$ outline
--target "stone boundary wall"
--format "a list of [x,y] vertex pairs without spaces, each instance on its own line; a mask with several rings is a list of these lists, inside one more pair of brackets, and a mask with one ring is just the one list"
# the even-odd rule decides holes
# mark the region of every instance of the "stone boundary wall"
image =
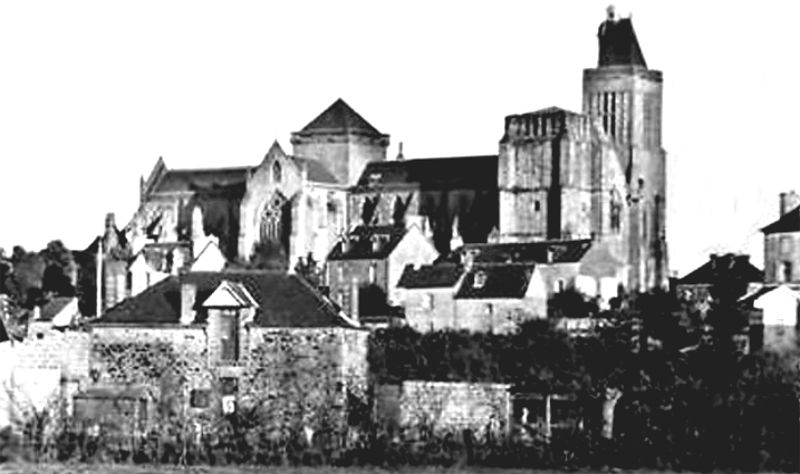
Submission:
[[508,384],[492,384],[457,382],[438,382],[406,381],[402,384],[399,403],[400,424],[404,426],[418,426],[427,425],[440,434],[451,432],[458,435],[465,429],[470,429],[481,440],[489,433],[496,436],[507,434],[510,428],[512,412],[511,398]]

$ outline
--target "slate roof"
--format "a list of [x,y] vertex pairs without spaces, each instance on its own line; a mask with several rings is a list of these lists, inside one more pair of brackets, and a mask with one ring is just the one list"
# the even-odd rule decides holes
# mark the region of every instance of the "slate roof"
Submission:
[[[516,298],[522,298],[526,292],[534,269],[534,265],[518,264],[500,264],[498,265],[476,265],[468,272],[455,296],[456,299]],[[483,286],[475,287],[475,281],[481,275],[485,280]]]
[[55,297],[51,299],[44,305],[40,309],[39,321],[50,322],[60,313],[74,300],[74,297]]
[[[578,263],[585,256],[592,246],[592,241],[588,239],[566,241],[550,241],[514,243],[467,244],[457,249],[443,260],[459,263],[467,252],[473,252],[473,262],[477,264],[483,263]],[[548,251],[552,252],[550,262],[548,262]]]
[[320,134],[356,134],[382,137],[383,135],[345,102],[340,98],[303,128],[301,131],[296,133],[301,135]]
[[[407,230],[403,227],[383,225],[385,226],[359,226],[352,230],[348,236],[350,241],[350,248],[346,250],[343,239],[336,243],[329,255],[327,260],[361,260],[365,259],[376,260],[381,260],[388,257],[407,233]],[[381,239],[381,246],[376,250],[373,246],[374,239]]]
[[171,276],[148,288],[137,296],[125,300],[105,313],[95,324],[136,324],[145,325],[176,324],[180,322],[181,282],[197,285],[195,308],[198,312],[198,322],[202,322],[202,304],[224,280],[242,284],[259,304],[254,321],[255,325],[261,327],[350,327],[331,303],[296,275],[289,275],[283,272],[242,270],[220,272],[192,272],[179,276]]
[[[239,191],[243,194],[248,175],[256,167],[233,167],[229,168],[199,169],[181,169],[167,170],[149,193],[190,192],[200,189],[210,190],[215,189],[222,191]],[[290,160],[294,160],[300,166],[307,165],[309,181],[320,183],[337,183],[336,179],[323,163],[313,158],[306,158],[287,155]]]
[[368,189],[376,185],[383,187],[390,186],[413,186],[423,189],[459,189],[492,190],[497,189],[497,179],[498,155],[493,155],[476,156],[385,161],[368,163],[356,185],[356,189]]
[[749,261],[749,257],[731,254],[713,256],[704,264],[679,280],[678,284],[683,285],[690,285],[703,284],[710,285],[719,282],[722,277],[727,281],[732,279],[738,281],[751,283],[764,281],[764,273]]
[[800,232],[800,205],[792,210],[786,213],[776,221],[761,229],[761,232],[765,234],[783,233],[792,232]]
[[647,68],[647,66],[630,18],[614,20],[608,20],[602,23],[598,30],[599,50],[598,67],[617,66],[639,66]]
[[424,265],[417,268],[410,264],[406,266],[398,283],[398,287],[409,289],[438,288],[446,288],[455,286],[463,274],[464,268],[459,264],[445,262],[432,265]]
[[227,186],[245,183],[250,167],[233,167],[229,168],[201,169],[178,169],[166,171],[164,175],[157,183],[154,187],[151,192],[157,193],[176,192],[184,192],[193,191],[195,187]]

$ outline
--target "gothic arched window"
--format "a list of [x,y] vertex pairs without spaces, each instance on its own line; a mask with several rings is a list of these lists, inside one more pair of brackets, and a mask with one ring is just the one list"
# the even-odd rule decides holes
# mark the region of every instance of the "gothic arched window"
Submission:
[[272,168],[272,174],[273,182],[280,182],[282,179],[282,168],[279,162],[277,160],[273,163]]
[[280,241],[282,234],[282,212],[285,204],[285,200],[280,194],[276,194],[265,205],[261,215],[260,232],[261,242],[266,242],[270,241],[275,242]]

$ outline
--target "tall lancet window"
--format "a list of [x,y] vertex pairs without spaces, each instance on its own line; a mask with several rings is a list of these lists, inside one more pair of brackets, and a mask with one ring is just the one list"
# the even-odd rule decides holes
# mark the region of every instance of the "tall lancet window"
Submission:
[[286,200],[280,194],[276,194],[265,206],[261,216],[260,232],[261,242],[267,242],[269,241],[276,242],[280,241],[282,234],[282,213]]
[[275,183],[281,182],[282,178],[282,168],[279,161],[275,160],[272,166],[272,178]]
[[621,229],[621,224],[622,204],[620,195],[616,189],[615,189],[610,192],[610,225],[611,231],[615,233],[619,233]]

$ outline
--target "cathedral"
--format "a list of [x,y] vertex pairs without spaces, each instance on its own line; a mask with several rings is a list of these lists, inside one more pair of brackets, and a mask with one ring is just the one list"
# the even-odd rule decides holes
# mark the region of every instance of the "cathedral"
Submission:
[[612,256],[626,266],[627,288],[638,291],[666,285],[668,272],[666,240],[666,156],[661,144],[662,72],[648,68],[630,18],[618,18],[611,6],[598,31],[598,66],[583,71],[583,109],[581,114],[555,107],[505,117],[496,155],[407,159],[400,150],[396,156],[388,156],[390,136],[376,129],[340,98],[291,137],[290,153],[275,140],[259,164],[249,167],[206,169],[171,169],[160,158],[148,178],[141,178],[139,208],[126,226],[118,231],[112,219],[107,225],[104,272],[120,273],[103,281],[118,288],[105,305],[106,309],[131,293],[131,276],[124,284],[123,268],[139,256],[158,272],[169,275],[198,256],[197,239],[211,240],[226,261],[248,262],[261,245],[269,244],[285,254],[291,270],[300,259],[310,256],[317,262],[325,262],[333,248],[358,227],[417,227],[440,255],[448,255],[458,243],[562,241],[590,240],[606,247]]

